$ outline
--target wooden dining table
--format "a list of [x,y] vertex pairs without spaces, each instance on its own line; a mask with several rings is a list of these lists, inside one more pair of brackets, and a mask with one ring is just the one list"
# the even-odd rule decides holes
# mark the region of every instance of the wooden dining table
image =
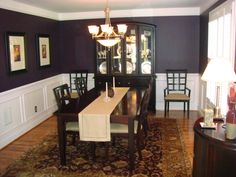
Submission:
[[[113,111],[110,116],[110,122],[123,123],[128,123],[128,140],[129,162],[129,170],[133,171],[134,167],[134,163],[135,159],[134,157],[135,147],[134,142],[135,144],[134,137],[134,121],[140,108],[141,100],[143,96],[145,88],[129,88],[128,92],[124,96],[118,104]],[[70,103],[62,107],[60,111],[57,112],[58,132],[59,147],[60,157],[60,161],[61,165],[66,165],[66,135],[65,126],[66,122],[74,121],[78,122],[78,115],[81,111],[98,97],[99,97],[104,90],[93,88],[83,95],[77,99],[73,99]]]

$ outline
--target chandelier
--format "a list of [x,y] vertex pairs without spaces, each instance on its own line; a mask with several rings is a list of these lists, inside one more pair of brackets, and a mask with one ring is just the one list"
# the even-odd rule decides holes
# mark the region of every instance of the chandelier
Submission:
[[127,30],[127,25],[125,24],[117,24],[118,33],[115,32],[113,26],[111,26],[110,15],[110,10],[108,6],[108,0],[106,0],[106,7],[104,11],[105,13],[105,24],[101,25],[100,24],[101,29],[101,33],[99,35],[99,26],[93,25],[88,26],[89,33],[91,34],[93,39],[95,38],[100,44],[106,47],[111,47],[115,45],[119,42],[120,42],[121,38],[123,38]]

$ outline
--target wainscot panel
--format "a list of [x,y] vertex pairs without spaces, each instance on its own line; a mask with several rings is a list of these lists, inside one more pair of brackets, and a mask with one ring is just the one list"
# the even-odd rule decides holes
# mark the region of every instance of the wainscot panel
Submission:
[[[55,76],[39,81],[29,84],[10,90],[0,93],[0,140],[0,149],[16,139],[51,116],[57,109],[56,101],[54,96],[53,89],[54,88],[64,83],[69,83],[69,74],[62,74]],[[94,88],[94,74],[89,72],[88,77],[88,89]]]
[[19,87],[14,89],[3,92],[0,93],[0,130],[1,128],[0,135],[0,149],[2,148],[40,123],[45,120],[49,117],[57,110],[57,106],[55,100],[52,89],[53,88],[63,83],[63,75],[59,75],[52,77],[39,81]]

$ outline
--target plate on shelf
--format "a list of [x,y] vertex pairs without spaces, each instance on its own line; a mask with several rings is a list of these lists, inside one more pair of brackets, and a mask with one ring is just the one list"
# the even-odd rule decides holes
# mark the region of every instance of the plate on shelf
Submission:
[[106,61],[105,61],[101,63],[99,67],[99,70],[101,74],[106,74],[107,72],[107,67],[106,69],[107,65],[106,67]]
[[211,125],[207,125],[203,122],[200,122],[200,124],[201,128],[210,129],[215,129],[217,124],[215,123],[214,123]]
[[126,62],[126,70],[127,74],[131,74],[133,70],[133,66],[132,63],[131,63],[127,61]]
[[146,61],[141,64],[141,69],[143,74],[151,74],[151,63],[148,61]]

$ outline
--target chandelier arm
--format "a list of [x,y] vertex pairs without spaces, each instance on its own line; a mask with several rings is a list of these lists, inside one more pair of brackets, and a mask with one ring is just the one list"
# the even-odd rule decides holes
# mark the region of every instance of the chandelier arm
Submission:
[[[106,0],[106,7],[104,11],[105,13],[105,23],[104,25],[100,25],[102,33],[98,34],[99,30],[97,27],[97,29],[89,28],[91,29],[90,32],[91,33],[93,38],[94,38],[102,45],[107,46],[105,47],[110,47],[116,45],[119,41],[120,43],[121,38],[123,38],[126,31],[127,27],[125,24],[122,24],[123,26],[120,25],[120,26],[122,30],[120,30],[118,26],[118,32],[116,33],[111,25],[110,14],[110,9],[108,4],[108,0]],[[124,25],[126,26],[126,29],[124,29]]]

